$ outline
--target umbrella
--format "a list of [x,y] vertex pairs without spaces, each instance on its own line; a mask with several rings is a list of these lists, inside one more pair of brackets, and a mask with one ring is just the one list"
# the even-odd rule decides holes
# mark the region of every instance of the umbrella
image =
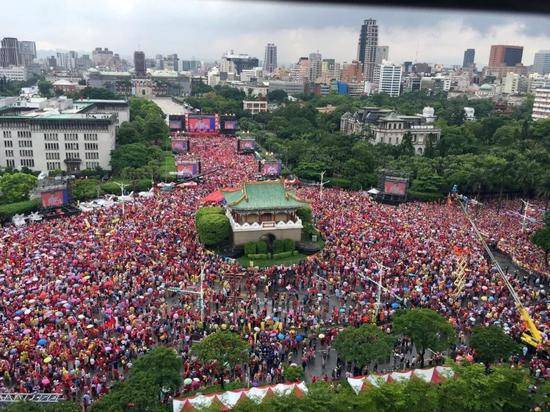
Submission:
[[321,333],[322,334],[320,334],[317,336],[321,339],[325,338],[325,335]]
[[191,378],[187,378],[185,379],[184,380],[184,385],[190,385],[192,383],[192,379]]
[[49,363],[52,361],[52,357],[50,356],[49,356],[44,359],[44,363],[48,364]]
[[299,335],[296,336],[296,340],[298,341],[302,341],[303,340],[303,336],[299,334]]
[[277,336],[279,340],[283,340],[285,337],[285,335],[281,333],[280,332]]
[[37,344],[41,346],[45,346],[47,344],[47,340],[42,338],[43,339],[38,340]]
[[10,354],[16,354],[17,353],[17,349],[15,348],[14,348],[10,350]]
[[399,303],[395,302],[391,304],[392,309],[396,309],[400,307]]
[[42,379],[41,383],[44,385],[49,385],[50,381],[49,379],[45,377],[45,378]]

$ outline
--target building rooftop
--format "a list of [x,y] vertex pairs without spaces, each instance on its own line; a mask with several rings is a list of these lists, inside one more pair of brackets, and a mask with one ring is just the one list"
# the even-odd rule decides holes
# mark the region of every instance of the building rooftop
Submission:
[[276,181],[252,182],[245,182],[240,190],[234,191],[222,191],[228,207],[232,210],[240,211],[288,209],[295,209],[308,206],[308,202],[298,199],[294,192],[285,189],[284,184],[278,180]]

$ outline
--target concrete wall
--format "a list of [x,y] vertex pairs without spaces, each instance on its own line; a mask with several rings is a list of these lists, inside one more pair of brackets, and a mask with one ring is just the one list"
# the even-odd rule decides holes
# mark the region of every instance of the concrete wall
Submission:
[[262,236],[270,234],[274,235],[276,239],[282,240],[287,239],[291,239],[297,241],[301,241],[301,229],[297,228],[287,229],[274,229],[268,230],[246,231],[233,232],[233,239],[235,245],[244,245],[245,243],[253,241],[254,242],[259,240]]

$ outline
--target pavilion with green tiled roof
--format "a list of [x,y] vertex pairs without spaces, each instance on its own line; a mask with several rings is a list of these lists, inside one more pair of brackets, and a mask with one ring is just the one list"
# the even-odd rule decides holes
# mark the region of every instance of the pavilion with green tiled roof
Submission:
[[222,191],[225,200],[226,214],[230,221],[233,232],[235,244],[243,244],[250,241],[256,241],[266,235],[279,239],[301,240],[302,223],[296,213],[297,209],[309,207],[309,203],[296,197],[295,193],[285,188],[282,180],[275,181],[245,182],[240,189],[233,191]]

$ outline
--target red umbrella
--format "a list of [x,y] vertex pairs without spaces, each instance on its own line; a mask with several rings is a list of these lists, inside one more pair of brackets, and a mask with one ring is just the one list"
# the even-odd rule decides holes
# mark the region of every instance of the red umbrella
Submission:
[[224,199],[224,196],[222,192],[218,190],[211,193],[202,200],[202,203],[210,203],[217,204],[221,203]]

